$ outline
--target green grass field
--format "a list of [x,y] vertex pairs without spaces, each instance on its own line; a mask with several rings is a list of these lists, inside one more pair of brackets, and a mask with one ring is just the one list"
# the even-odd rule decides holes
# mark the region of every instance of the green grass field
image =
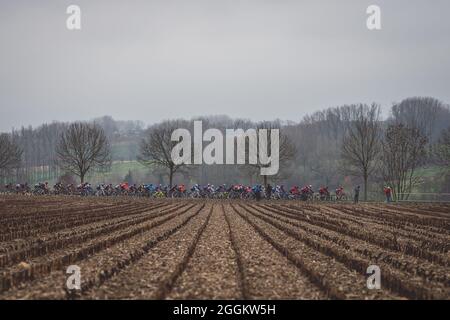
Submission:
[[113,162],[109,171],[104,173],[96,172],[92,174],[87,177],[87,181],[94,183],[99,183],[103,182],[108,183],[109,181],[120,182],[131,170],[132,175],[139,176],[143,176],[147,174],[150,170],[148,167],[144,166],[135,160],[136,161],[117,161]]

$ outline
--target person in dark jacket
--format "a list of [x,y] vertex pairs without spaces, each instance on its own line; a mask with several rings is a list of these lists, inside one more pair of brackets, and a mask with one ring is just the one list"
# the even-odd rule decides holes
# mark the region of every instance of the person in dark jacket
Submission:
[[360,186],[358,185],[354,190],[354,202],[356,205],[359,201]]

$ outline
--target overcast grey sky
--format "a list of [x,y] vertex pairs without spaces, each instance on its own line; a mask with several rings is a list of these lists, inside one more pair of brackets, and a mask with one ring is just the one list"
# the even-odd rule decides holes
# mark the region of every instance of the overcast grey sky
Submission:
[[[292,1],[284,0],[159,0],[155,1],[81,0],[13,0],[0,0],[0,131],[29,124],[36,125],[54,120],[83,120],[107,114],[117,119],[137,119],[150,123],[168,118],[215,114],[224,114],[256,120],[280,118],[299,121],[306,113],[342,104],[379,101],[386,109],[393,103],[409,96],[427,95],[450,103],[450,1],[446,0],[325,0]],[[80,5],[82,12],[82,31],[66,30],[66,7],[71,4]],[[366,8],[373,3],[382,8],[382,31],[369,31],[366,27]]]

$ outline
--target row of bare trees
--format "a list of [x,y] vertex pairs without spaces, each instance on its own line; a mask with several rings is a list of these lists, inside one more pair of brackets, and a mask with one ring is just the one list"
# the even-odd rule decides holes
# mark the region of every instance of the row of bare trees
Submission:
[[[303,165],[309,171],[318,175],[320,183],[328,185],[334,178],[342,180],[345,175],[362,178],[364,199],[368,198],[369,186],[371,182],[380,181],[391,186],[400,198],[406,197],[421,180],[416,175],[416,170],[424,164],[429,158],[426,147],[434,132],[426,128],[433,127],[436,116],[423,117],[423,110],[417,111],[417,103],[409,100],[393,107],[392,115],[388,121],[382,121],[380,106],[376,104],[366,105],[362,104],[345,106],[326,110],[305,118],[301,124],[274,122],[253,123],[240,120],[234,121],[224,116],[220,121],[226,128],[282,128],[280,155],[283,170],[276,177],[258,176],[261,164],[245,166],[238,170],[228,167],[212,167],[214,171],[227,171],[226,177],[235,177],[235,179],[223,179],[219,181],[230,182],[241,181],[253,176],[258,181],[266,185],[270,182],[291,180],[293,184],[299,181],[299,168]],[[172,185],[174,173],[183,172],[183,179],[194,176],[194,181],[202,180],[202,175],[194,171],[207,171],[208,167],[187,168],[183,165],[175,165],[170,158],[170,151],[176,143],[170,140],[171,132],[180,127],[190,128],[190,122],[177,120],[164,122],[153,126],[147,131],[146,138],[141,142],[140,161],[145,165],[167,169],[168,182]],[[430,106],[429,114],[448,111],[445,106],[435,101],[419,98],[424,103],[423,108]],[[211,126],[216,127],[219,122],[209,119],[201,119]],[[416,116],[409,115],[406,120],[404,115],[408,109],[408,105],[412,106],[410,112]],[[211,182],[211,174],[207,173],[208,181]],[[439,150],[445,150],[441,143]]]
[[[34,182],[48,180],[54,180],[63,175],[66,171],[58,163],[57,145],[60,141],[62,135],[69,129],[70,123],[53,122],[48,124],[44,124],[34,128],[30,126],[17,129],[13,129],[9,136],[11,141],[16,147],[22,151],[20,161],[16,161],[11,169],[0,171],[0,181],[5,183],[13,181],[24,182]],[[144,125],[139,121],[117,121],[108,116],[95,119],[88,123],[94,124],[102,129],[111,147],[111,154],[112,160],[118,161],[131,160],[135,160],[138,149],[139,140],[142,135]]]
[[[61,130],[57,137],[51,137],[55,140],[52,146],[40,152],[48,151],[47,154],[42,156],[43,160],[40,164],[50,167],[50,165],[58,166],[64,172],[78,176],[83,184],[86,175],[89,171],[107,168],[111,161],[111,154],[109,142],[102,128],[93,123],[88,123],[76,122]],[[0,134],[0,173],[4,176],[10,175],[12,171],[19,171],[23,165],[23,159],[25,154],[18,141],[14,139],[14,132],[12,135],[4,134]],[[49,132],[48,127],[43,127],[43,132]],[[25,161],[30,159],[25,157]]]
[[[222,171],[221,177],[217,181],[224,183],[235,183],[242,182],[243,176],[248,177],[248,176],[255,177],[255,181],[267,185],[269,176],[265,175],[259,175],[261,168],[269,166],[260,162],[253,164],[249,164],[249,154],[253,151],[257,159],[260,159],[261,149],[251,150],[249,148],[248,138],[246,138],[245,153],[245,158],[247,165],[239,167],[235,166],[226,166],[212,165],[212,168],[207,168],[210,166],[200,165],[175,164],[171,156],[172,150],[178,142],[171,139],[172,132],[180,128],[186,129],[191,132],[191,136],[193,136],[193,124],[194,120],[190,121],[180,120],[166,120],[149,128],[141,142],[138,159],[140,163],[152,169],[162,169],[164,174],[168,177],[169,185],[172,187],[175,173],[180,173],[184,179],[191,179],[202,182],[202,176],[206,170]],[[225,136],[225,129],[241,129],[245,130],[250,128],[265,129],[270,137],[272,129],[280,129],[281,125],[279,122],[263,122],[255,124],[239,120],[234,121],[226,117],[222,117],[220,122],[205,118],[201,119],[204,129],[211,128],[218,129]],[[295,158],[295,147],[291,142],[290,138],[281,132],[279,139],[279,163],[281,168],[286,168],[291,160]],[[284,174],[281,172],[276,176],[270,178],[279,179]],[[267,150],[271,150],[270,139],[268,139]],[[207,174],[210,180],[211,174]],[[225,175],[229,178],[224,179]],[[261,179],[257,179],[258,175]]]
[[[369,178],[380,179],[393,190],[393,196],[398,199],[407,199],[409,195],[422,179],[416,175],[417,169],[424,165],[428,157],[426,148],[431,133],[425,119],[403,122],[402,117],[396,117],[395,112],[399,110],[394,107],[394,117],[386,122],[380,122],[380,107],[375,104],[369,105],[355,105],[348,108],[344,137],[342,143],[341,158],[343,162],[343,172],[353,176],[362,176],[364,187],[364,199],[368,200]],[[408,119],[412,120],[412,116],[408,115]]]
[[[310,167],[318,173],[338,172],[342,175],[361,177],[363,184],[364,199],[367,200],[370,180],[381,180],[393,188],[395,196],[402,199],[406,197],[421,180],[416,175],[416,170],[423,165],[431,157],[425,148],[434,133],[427,128],[431,125],[425,121],[434,121],[435,117],[431,117],[427,120],[422,118],[423,111],[415,115],[422,120],[411,121],[415,117],[409,116],[408,121],[404,121],[404,117],[396,117],[399,108],[393,108],[393,115],[387,122],[380,119],[380,106],[376,104],[367,105],[359,104],[344,106],[330,110],[325,114],[317,115],[308,119],[310,127],[320,123],[316,136],[312,139],[314,152],[311,157],[315,164]],[[298,136],[289,135],[288,125],[283,124],[279,121],[255,123],[223,117],[218,119],[201,119],[206,127],[219,127],[224,134],[226,128],[253,128],[270,130],[281,128],[280,145],[280,166],[283,170],[276,176],[259,176],[259,171],[263,165],[259,163],[240,167],[232,166],[215,166],[212,170],[222,170],[222,177],[227,176],[230,183],[240,182],[245,177],[252,176],[257,181],[266,185],[270,182],[282,181],[296,171],[296,158],[303,150],[299,152],[294,142]],[[183,180],[190,179],[199,181],[207,166],[175,164],[171,157],[171,151],[177,142],[171,140],[172,131],[179,128],[186,128],[192,132],[193,121],[177,120],[167,120],[149,128],[141,142],[138,160],[143,164],[167,176],[169,185],[173,185],[174,174],[180,174]],[[80,177],[82,181],[89,169],[107,167],[111,160],[108,141],[95,126],[84,128],[79,124],[73,124],[62,137],[57,149],[57,153],[64,169]],[[449,134],[447,129],[447,134],[440,139],[434,150],[435,158],[440,160],[444,167],[448,151]],[[432,106],[430,113],[436,111],[436,103],[424,100]],[[330,119],[328,123],[317,119]],[[416,111],[416,105],[412,103],[414,107],[410,112]],[[210,174],[206,173],[206,179],[210,180]],[[327,146],[321,149],[318,143]],[[247,162],[249,150],[247,146]]]
[[241,166],[203,165],[179,165],[172,162],[171,151],[176,142],[170,140],[174,129],[183,128],[193,131],[193,120],[172,120],[153,125],[144,132],[139,122],[123,122],[118,125],[108,116],[92,122],[67,124],[54,123],[40,127],[38,131],[24,129],[0,136],[0,172],[28,170],[35,165],[77,176],[83,181],[88,173],[94,170],[107,170],[114,158],[113,144],[120,140],[121,131],[117,127],[124,128],[134,137],[142,141],[130,159],[137,159],[159,177],[159,182],[172,185],[175,181],[206,183],[264,183],[331,185],[339,185],[346,181],[351,185],[361,182],[363,186],[364,198],[367,199],[371,186],[380,183],[390,184],[396,197],[406,197],[420,182],[416,170],[428,164],[443,168],[447,176],[449,167],[450,119],[450,108],[433,98],[411,98],[394,105],[387,120],[381,120],[379,104],[356,104],[327,109],[305,117],[300,123],[275,121],[255,123],[248,120],[232,119],[226,116],[202,117],[204,128],[217,128],[223,133],[228,129],[280,129],[280,173],[275,176],[260,176],[261,164]]
[[[314,184],[331,185],[346,184],[350,186],[362,183],[365,198],[371,189],[380,194],[380,184],[390,185],[400,197],[408,197],[408,193],[424,184],[417,174],[417,169],[426,166],[448,167],[443,159],[448,158],[448,150],[446,146],[445,131],[449,136],[450,107],[432,98],[409,98],[393,106],[387,121],[380,118],[380,107],[375,104],[369,105],[348,105],[320,111],[306,117],[298,124],[290,124],[286,127],[288,135],[292,137],[298,151],[295,161],[297,173],[292,174],[293,179],[310,181]],[[440,190],[449,190],[443,184]]]

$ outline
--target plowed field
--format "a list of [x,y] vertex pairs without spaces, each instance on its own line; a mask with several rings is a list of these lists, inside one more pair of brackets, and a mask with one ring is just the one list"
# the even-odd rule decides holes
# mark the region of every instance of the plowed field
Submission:
[[[450,205],[428,204],[397,205],[373,204],[319,204],[299,202],[273,202],[181,200],[155,200],[122,198],[32,197],[5,196],[0,199],[0,299],[450,299]],[[69,276],[66,272],[68,265],[78,265],[81,273],[81,290],[68,290],[66,283]],[[366,270],[371,265],[379,266],[381,273],[381,289],[368,289]]]

